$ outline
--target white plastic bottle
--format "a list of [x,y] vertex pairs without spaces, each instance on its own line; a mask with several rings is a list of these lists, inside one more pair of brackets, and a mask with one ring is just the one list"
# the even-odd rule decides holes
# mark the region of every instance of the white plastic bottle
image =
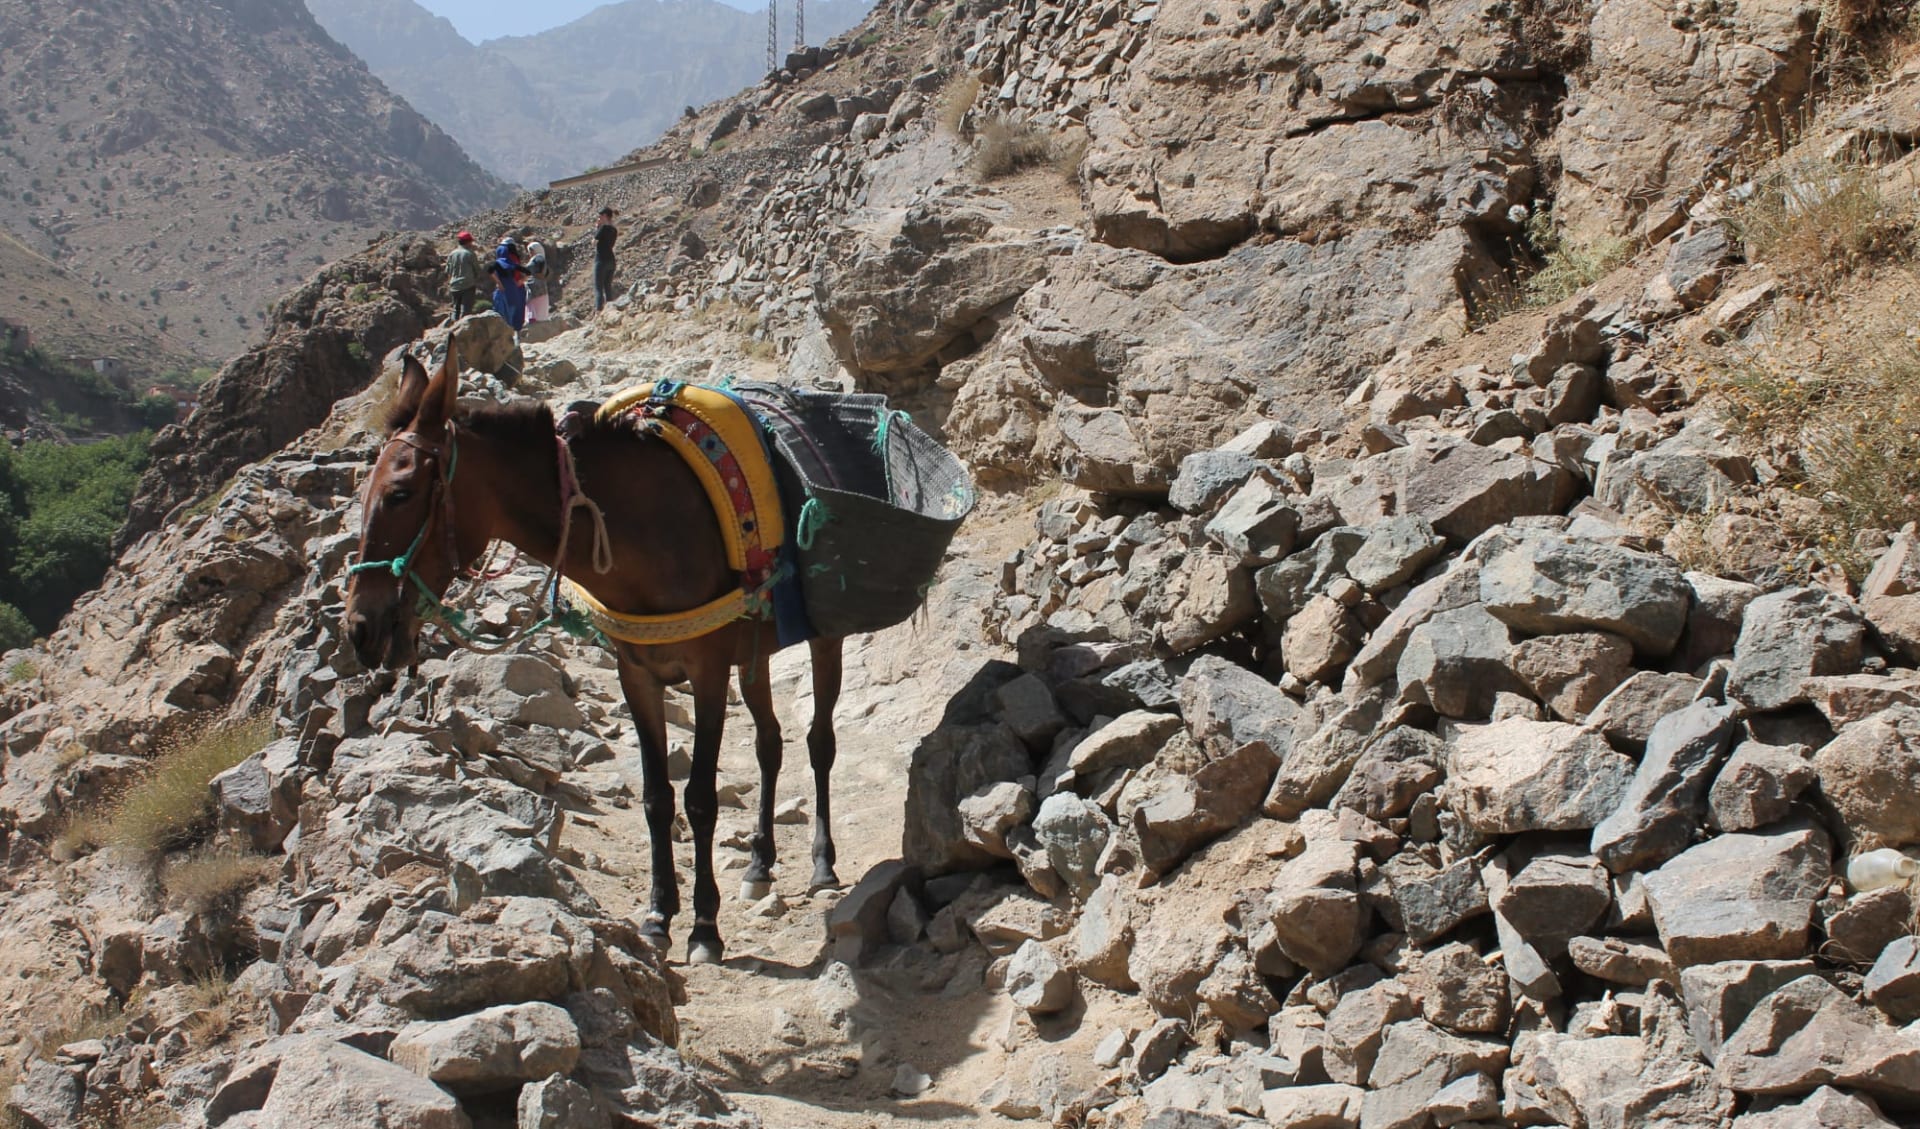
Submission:
[[1920,861],[1909,857],[1896,849],[1882,848],[1860,854],[1850,861],[1847,868],[1847,882],[1857,892],[1864,892],[1898,884],[1913,882],[1920,873]]

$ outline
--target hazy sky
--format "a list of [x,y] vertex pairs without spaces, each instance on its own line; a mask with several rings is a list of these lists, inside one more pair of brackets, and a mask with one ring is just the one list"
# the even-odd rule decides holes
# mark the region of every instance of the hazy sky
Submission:
[[[476,43],[499,36],[532,34],[567,23],[612,0],[417,0],[427,9],[450,20],[464,37]],[[764,0],[721,0],[736,7],[752,10],[764,8]]]

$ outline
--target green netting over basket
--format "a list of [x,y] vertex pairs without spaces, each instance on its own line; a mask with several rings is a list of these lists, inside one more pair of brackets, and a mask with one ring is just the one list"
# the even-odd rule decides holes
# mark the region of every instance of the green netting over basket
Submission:
[[791,486],[797,558],[808,616],[821,636],[835,636],[874,631],[906,621],[921,604],[956,530],[975,504],[975,491],[963,464],[880,395],[829,393],[762,384],[741,384],[732,390],[764,417],[785,467],[777,467]]

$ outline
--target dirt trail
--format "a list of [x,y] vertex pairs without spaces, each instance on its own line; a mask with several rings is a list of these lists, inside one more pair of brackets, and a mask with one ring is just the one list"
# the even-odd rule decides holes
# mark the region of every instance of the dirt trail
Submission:
[[[744,902],[739,895],[759,783],[751,723],[738,703],[730,710],[719,770],[722,789],[738,789],[740,807],[723,803],[716,836],[727,958],[723,965],[688,967],[683,962],[690,911],[675,921],[673,960],[686,977],[689,1001],[680,1008],[683,1055],[708,1069],[741,1105],[758,1112],[770,1129],[847,1129],[914,1124],[1013,1125],[977,1107],[980,1097],[1005,1071],[1007,1033],[1022,1031],[1007,996],[985,985],[990,957],[976,945],[944,957],[927,946],[890,950],[856,968],[832,960],[825,922],[841,891],[807,892],[814,785],[804,742],[813,707],[806,649],[793,648],[774,657],[773,679],[787,753],[776,793],[781,804],[798,799],[803,810],[777,826],[778,860],[774,904]],[[831,780],[839,876],[849,887],[876,864],[899,856],[910,759],[918,739],[937,725],[947,701],[987,660],[1004,657],[969,645],[964,601],[949,576],[935,592],[926,618],[848,644],[844,692],[836,712],[839,758]],[[567,844],[604,860],[580,875],[604,905],[637,918],[644,910],[648,882],[647,833],[638,799],[629,808],[609,808],[569,826]],[[987,517],[967,531],[966,557],[973,560],[1026,524]],[[931,1077],[932,1086],[919,1097],[903,1098],[893,1091],[903,1063]],[[681,828],[675,836],[683,899],[690,898],[691,848]],[[616,764],[639,796],[640,772],[637,749],[623,743]]]

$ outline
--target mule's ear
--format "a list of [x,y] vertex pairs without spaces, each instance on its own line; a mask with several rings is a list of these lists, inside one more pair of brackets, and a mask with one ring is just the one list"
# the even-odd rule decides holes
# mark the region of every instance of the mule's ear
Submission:
[[419,409],[429,382],[428,374],[419,360],[410,353],[404,357],[403,372],[395,397],[389,406],[386,418],[386,429],[389,434],[396,432],[412,421]]
[[432,432],[442,429],[452,417],[457,402],[459,365],[456,344],[449,338],[444,361],[440,369],[427,384],[415,425],[417,431]]

